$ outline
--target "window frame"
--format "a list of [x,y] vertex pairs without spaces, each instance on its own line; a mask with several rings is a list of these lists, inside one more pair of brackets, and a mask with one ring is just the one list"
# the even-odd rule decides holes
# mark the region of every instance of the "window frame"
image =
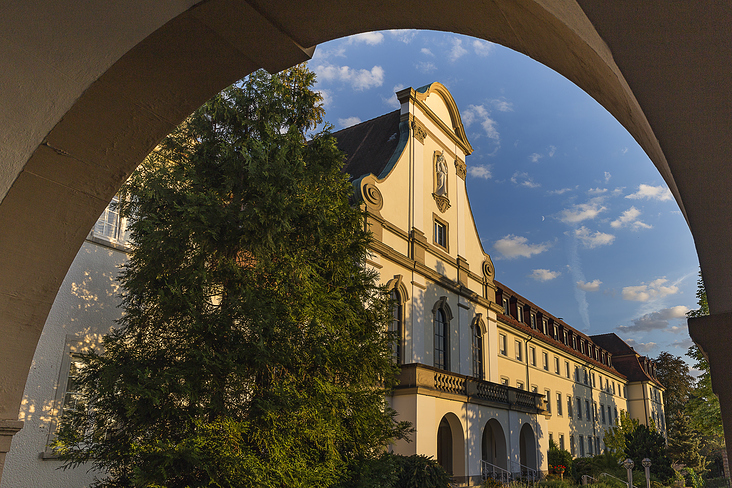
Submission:
[[[453,315],[447,302],[447,297],[442,296],[435,304],[432,309],[433,315],[433,366],[446,371],[450,371],[450,339],[451,327],[450,325]],[[442,324],[444,328],[442,337],[438,334],[440,325],[439,318],[441,313],[444,317],[444,321]],[[442,350],[438,349],[438,342],[441,347]]]
[[[449,223],[441,218],[435,214],[433,214],[433,244],[438,247],[449,253]],[[441,242],[440,235],[442,238],[445,242]],[[439,229],[443,229],[440,234]]]

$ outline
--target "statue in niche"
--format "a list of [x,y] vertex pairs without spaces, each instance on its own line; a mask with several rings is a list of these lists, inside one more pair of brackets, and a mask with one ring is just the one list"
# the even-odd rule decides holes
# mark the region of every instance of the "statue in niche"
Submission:
[[436,183],[435,196],[447,196],[447,181],[448,173],[447,175],[448,167],[445,158],[442,154],[436,154],[435,164],[436,178]]

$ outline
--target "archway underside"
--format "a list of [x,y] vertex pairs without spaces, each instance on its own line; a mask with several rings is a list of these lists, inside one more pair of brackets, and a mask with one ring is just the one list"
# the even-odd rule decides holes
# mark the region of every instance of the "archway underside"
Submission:
[[[597,100],[623,124],[645,150],[673,192],[694,236],[714,318],[694,325],[692,332],[701,342],[711,336],[728,351],[732,339],[732,303],[732,225],[728,222],[732,207],[732,95],[727,87],[732,76],[731,10],[724,3],[702,0],[691,6],[654,1],[622,8],[613,3],[584,0],[495,0],[479,3],[468,0],[387,2],[355,1],[346,5],[332,0],[222,0],[158,3],[155,7],[132,0],[119,2],[114,8],[81,8],[70,2],[31,1],[14,5],[0,21],[0,48],[6,68],[0,76],[0,85],[8,88],[0,96],[0,121],[5,128],[0,149],[0,419],[0,465],[14,431],[24,385],[38,337],[59,286],[89,228],[122,182],[159,140],[196,107],[226,85],[262,66],[272,72],[306,60],[317,43],[360,32],[393,28],[413,28],[452,31],[493,41],[525,54],[563,74]],[[711,357],[713,373],[727,384],[725,363]],[[732,399],[722,398],[725,413]]]

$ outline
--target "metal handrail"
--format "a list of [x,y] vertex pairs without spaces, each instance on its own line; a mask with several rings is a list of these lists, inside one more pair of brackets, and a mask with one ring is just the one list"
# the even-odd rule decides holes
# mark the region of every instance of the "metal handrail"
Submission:
[[512,469],[516,464],[519,468],[518,472],[519,478],[524,478],[524,471],[526,474],[525,478],[532,484],[539,480],[539,475],[538,470],[524,465],[519,462],[515,461],[511,461]]
[[505,484],[511,483],[513,477],[512,473],[508,470],[499,466],[492,464],[485,460],[481,460],[481,476],[483,481],[487,480],[489,477],[497,480]]
[[600,474],[599,477],[608,476],[617,480],[626,485],[626,487],[630,488],[630,486],[632,486],[634,488],[639,488],[634,485],[629,485],[628,481],[623,481],[623,480],[612,475],[604,472]]

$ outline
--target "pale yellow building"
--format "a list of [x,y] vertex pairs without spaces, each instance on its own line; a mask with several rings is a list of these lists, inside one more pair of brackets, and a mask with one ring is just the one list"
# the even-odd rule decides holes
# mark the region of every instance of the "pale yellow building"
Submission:
[[[466,187],[466,157],[472,152],[454,99],[442,84],[434,83],[418,89],[407,88],[397,93],[401,109],[335,133],[338,143],[347,156],[345,169],[353,178],[355,192],[369,213],[368,224],[376,238],[368,264],[377,270],[397,302],[392,328],[399,339],[395,347],[395,359],[402,365],[401,382],[391,399],[392,406],[415,427],[413,442],[393,445],[395,453],[433,455],[463,485],[478,483],[484,475],[507,479],[546,472],[549,439],[578,457],[602,452],[604,432],[615,423],[624,409],[647,424],[650,418],[663,427],[662,388],[650,366],[630,378],[631,356],[639,364],[649,364],[614,334],[589,338],[494,279],[494,268],[490,257],[483,248],[473,218]],[[613,354],[620,353],[625,370],[614,365]]]

